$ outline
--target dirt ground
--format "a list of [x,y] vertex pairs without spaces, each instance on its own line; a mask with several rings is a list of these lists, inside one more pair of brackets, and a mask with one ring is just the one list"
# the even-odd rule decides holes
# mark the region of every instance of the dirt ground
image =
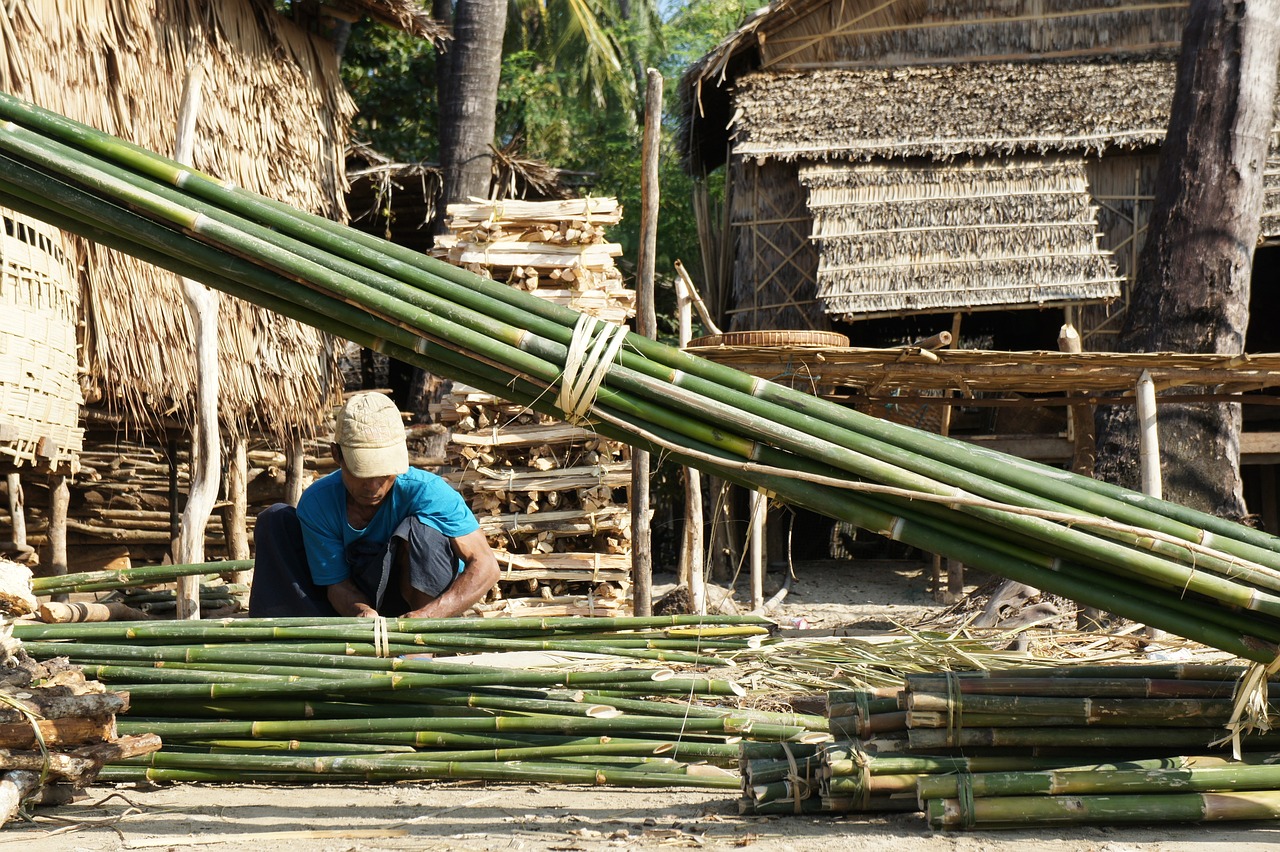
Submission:
[[[1223,849],[1238,852],[1280,848],[1280,823],[1218,823],[1201,825],[1050,828],[1004,831],[946,832],[930,829],[922,815],[740,817],[735,792],[683,789],[630,789],[460,783],[414,783],[349,786],[169,785],[158,787],[96,785],[74,804],[34,810],[34,822],[12,822],[0,832],[0,849],[76,852],[80,850],[199,849],[253,852],[268,850],[528,850],[532,852],[599,852],[623,849],[750,849],[759,852],[892,850],[986,852],[1093,850],[1104,852]],[[851,626],[859,632],[891,629],[894,624],[914,624],[945,609],[929,594],[927,569],[919,564],[826,562],[801,565],[796,579],[775,615],[781,620],[802,618],[818,629]]]

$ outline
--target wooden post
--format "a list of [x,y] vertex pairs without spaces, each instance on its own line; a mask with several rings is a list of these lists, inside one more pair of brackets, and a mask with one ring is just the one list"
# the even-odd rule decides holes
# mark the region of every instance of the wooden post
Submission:
[[[241,560],[250,558],[251,552],[248,539],[247,520],[247,488],[248,484],[247,437],[237,435],[232,442],[226,480],[227,509],[222,515],[229,560]],[[232,583],[246,584],[251,581],[252,570],[232,573],[228,579]]]
[[[654,282],[659,200],[659,158],[663,89],[663,78],[656,69],[648,69],[642,156],[640,244],[638,255],[636,332],[651,339],[656,339],[656,314],[654,302]],[[633,611],[636,616],[652,615],[652,564],[650,498],[649,492],[650,460],[648,451],[637,450],[632,453],[632,539]]]
[[[685,504],[684,529],[681,563],[686,574],[694,614],[706,613],[705,576],[703,537],[703,511],[701,474],[696,468],[685,467],[683,471]],[[686,347],[692,337],[692,310],[695,297],[691,282],[681,263],[677,260],[676,265],[679,276],[677,284],[678,341],[681,348]]]
[[[1071,470],[1082,475],[1092,476],[1096,454],[1093,407],[1086,403],[1068,405],[1068,432],[1073,444]],[[1071,322],[1068,312],[1067,321],[1061,326],[1058,339],[1059,350],[1068,353],[1082,353],[1082,343],[1079,333]],[[1100,630],[1103,622],[1102,611],[1093,607],[1081,606],[1076,613],[1077,630]],[[1069,392],[1066,397],[1071,398],[1075,393]]]
[[1139,422],[1139,452],[1142,490],[1145,494],[1158,498],[1162,498],[1162,484],[1154,382],[1149,372],[1144,370],[1139,379],[1136,389],[1137,411]]
[[[220,299],[216,292],[194,280],[182,278],[185,301],[195,330],[196,386],[196,416],[191,447],[189,492],[184,510],[175,562],[179,564],[205,562],[204,541],[207,524],[217,496],[221,464],[218,413],[219,377],[217,324]],[[189,61],[178,119],[174,160],[192,166],[196,122],[201,108],[203,73],[203,51],[197,51]],[[196,619],[200,617],[199,576],[178,578],[176,597],[176,619]]]
[[[66,475],[59,473],[52,473],[49,477],[49,499],[50,503],[48,537],[50,545],[50,565],[49,576],[61,576],[68,573],[67,535],[67,525],[70,495],[69,486]],[[70,597],[65,593],[52,596],[53,602],[65,602]]]
[[[1136,387],[1137,412],[1139,425],[1139,450],[1142,491],[1148,495],[1158,498],[1162,498],[1162,484],[1154,382],[1148,370],[1143,370]],[[1164,631],[1156,628],[1146,627],[1146,634],[1149,638],[1158,639],[1164,635]]]
[[305,448],[302,440],[298,435],[291,438],[289,446],[286,450],[286,466],[285,501],[290,505],[296,506],[307,484],[305,470]]
[[[1069,404],[1069,432],[1073,445],[1071,470],[1082,475],[1092,476],[1096,457],[1096,441],[1094,427],[1093,407],[1086,403]],[[1079,353],[1083,350],[1079,333],[1071,323],[1067,322],[1060,329],[1058,343],[1060,351],[1071,353]],[[1068,398],[1079,394],[1072,392],[1067,394]]]
[[708,477],[708,492],[711,496],[710,503],[711,514],[710,523],[711,556],[708,568],[712,578],[723,580],[732,576],[733,570],[730,566],[737,563],[731,556],[733,549],[733,539],[729,531],[731,514],[729,505],[730,487],[724,480],[717,477]]
[[752,488],[749,492],[748,558],[750,571],[751,611],[758,612],[762,610],[764,601],[763,588],[765,560],[765,520],[768,502],[763,493]]
[[14,547],[21,551],[27,547],[27,529],[25,515],[25,501],[19,472],[9,472],[6,477],[8,508],[10,514]]

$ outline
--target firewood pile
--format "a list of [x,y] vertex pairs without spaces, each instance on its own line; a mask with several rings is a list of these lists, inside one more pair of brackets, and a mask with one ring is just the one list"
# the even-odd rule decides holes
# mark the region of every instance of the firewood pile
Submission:
[[438,236],[432,253],[448,262],[523,290],[535,292],[542,298],[615,323],[623,324],[635,313],[635,292],[626,288],[613,259],[623,253],[620,244],[607,242],[605,227],[619,223],[622,211],[615,198],[589,198],[546,202],[531,202],[514,200],[452,204],[447,207],[447,234]]
[[433,411],[433,419],[453,429],[448,451],[451,470],[441,474],[468,500],[497,555],[503,579],[476,608],[484,615],[535,612],[539,615],[623,615],[630,576],[630,510],[622,491],[630,483],[630,454],[627,446],[456,383],[451,391]]
[[[67,535],[70,572],[163,562],[168,556],[173,538],[170,504],[170,469],[164,448],[153,443],[123,439],[93,442],[81,455],[81,471],[70,483]],[[248,534],[252,541],[253,521],[259,511],[284,498],[287,460],[283,452],[256,448],[248,453]],[[47,495],[43,478],[35,477],[26,483],[28,543],[40,549],[48,545]],[[227,547],[223,513],[228,503],[219,502],[204,531],[206,551],[209,559],[226,558]],[[332,469],[326,444],[306,448],[305,468],[320,475]],[[177,453],[176,480],[180,501],[189,489],[189,460],[185,449]]]
[[[433,409],[433,419],[451,429],[446,478],[464,495],[487,533],[504,571],[499,585],[478,608],[485,614],[524,612],[541,615],[615,615],[627,611],[630,569],[630,510],[624,493],[630,482],[630,451],[625,445],[456,383]],[[598,318],[622,324],[635,314],[635,292],[625,288],[612,259],[622,253],[619,245],[607,241],[605,228],[620,222],[621,208],[613,198],[591,198],[549,202],[503,201],[449,205],[447,235],[437,238],[434,253],[454,264]]]
[[115,716],[128,710],[129,693],[107,691],[101,682],[86,680],[82,670],[61,658],[38,662],[23,651],[22,643],[13,637],[14,619],[34,613],[37,603],[31,592],[31,571],[25,566],[0,560],[0,826],[8,822],[29,805],[66,803],[94,780],[107,762],[158,751],[162,740],[153,734],[118,737]]

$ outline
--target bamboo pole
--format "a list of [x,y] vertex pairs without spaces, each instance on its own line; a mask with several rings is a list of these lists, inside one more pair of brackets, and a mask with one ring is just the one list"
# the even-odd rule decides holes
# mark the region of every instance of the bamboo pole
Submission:
[[[684,525],[685,533],[682,539],[682,574],[687,574],[687,581],[694,613],[705,613],[706,609],[702,482],[700,472],[695,468],[685,466],[683,470],[685,505]],[[677,285],[678,297],[678,341],[681,348],[686,347],[692,336],[692,303],[696,297],[684,266],[677,259],[676,268],[680,274]]]
[[[185,302],[195,331],[196,389],[196,415],[191,443],[189,488],[173,562],[182,564],[203,562],[205,530],[217,495],[221,457],[218,411],[219,382],[218,345],[218,293],[195,280],[183,276],[181,280]],[[204,51],[196,51],[187,66],[177,123],[174,160],[190,166],[195,140],[195,130],[202,104],[204,69]],[[188,575],[178,578],[176,617],[180,619],[200,619],[199,581]]]
[[[814,440],[815,436],[798,434],[789,427],[782,430],[776,428],[773,421],[781,415],[772,407],[785,403],[809,412],[816,412],[822,416],[815,417],[812,413],[804,413],[806,428],[832,420],[831,426],[840,421],[829,410],[807,398],[802,406],[795,406],[796,398],[768,385],[748,387],[739,376],[735,378],[732,371],[718,373],[714,369],[696,364],[697,358],[687,362],[679,360],[679,356],[645,343],[637,342],[643,338],[628,341],[636,350],[636,356],[624,351],[620,360],[623,365],[618,371],[618,390],[602,388],[597,415],[602,418],[603,424],[616,423],[611,431],[634,443],[652,446],[654,441],[661,441],[664,448],[675,447],[674,453],[677,458],[699,458],[698,454],[710,456],[700,461],[712,472],[724,473],[736,482],[747,482],[756,487],[763,481],[770,490],[802,505],[824,507],[835,505],[835,510],[845,518],[861,524],[870,522],[877,525],[868,529],[887,529],[883,524],[898,525],[890,516],[879,515],[866,501],[842,496],[833,501],[831,491],[783,481],[774,475],[761,475],[753,471],[744,476],[741,472],[744,468],[735,459],[759,457],[784,471],[794,463],[793,453],[799,453],[802,460],[815,450],[824,464],[834,459],[839,459],[838,467],[857,473],[860,460],[853,455],[836,452],[824,443],[829,440],[836,446],[851,445],[847,448],[857,454],[853,446],[870,439],[835,430],[827,430],[823,426],[823,436]],[[486,329],[486,333],[463,331],[468,326],[457,326],[454,321],[473,322],[459,312],[456,306],[447,302],[439,306],[442,314],[447,315],[447,325],[440,326],[440,332],[444,337],[432,338],[413,331],[404,341],[405,349],[433,361],[458,365],[462,375],[472,375],[472,371],[489,369],[479,361],[460,356],[458,349],[475,349],[481,352],[494,352],[494,355],[483,355],[487,364],[502,363],[508,377],[515,375],[528,375],[532,381],[532,386],[522,384],[525,379],[517,379],[516,383],[530,399],[537,399],[541,391],[538,382],[545,386],[554,384],[557,374],[556,359],[562,357],[562,344],[554,342],[564,339],[560,331],[548,330],[549,338],[522,336],[517,345],[517,334],[504,330],[499,334],[493,332],[493,323],[479,321]],[[193,228],[200,240],[209,240],[211,244],[244,245],[243,251],[257,252],[266,248],[257,243],[244,243],[235,228],[218,218],[216,211],[202,210],[198,215],[205,218],[194,218],[181,210],[170,201],[155,203],[148,201],[144,206],[149,212],[183,227]],[[1073,545],[1081,549],[1078,555],[1091,561],[1112,552],[1105,560],[1108,567],[1142,567],[1144,582],[1166,583],[1170,589],[1181,579],[1188,577],[1192,572],[1184,570],[1180,576],[1163,577],[1169,567],[1163,554],[1156,562],[1144,561],[1139,551],[1108,551],[1106,547],[1094,541],[1071,538]],[[689,423],[687,417],[681,417],[678,410],[659,411],[651,404],[656,397],[665,400],[673,396],[672,403],[679,407],[705,408],[726,423],[733,423],[733,429],[749,428],[752,436],[750,440],[738,441],[737,436],[716,431],[720,427],[699,423]],[[919,539],[931,539],[935,545],[946,540],[936,538],[930,530],[939,531],[950,526],[949,522],[941,522],[934,516],[922,524],[909,512],[904,511],[900,520],[910,523],[910,527],[903,526],[904,533]],[[1192,581],[1198,585],[1192,590],[1212,597],[1224,593],[1229,601],[1239,601],[1240,592],[1234,588],[1233,581],[1225,585],[1212,581],[1207,583],[1197,578]],[[356,297],[362,305],[372,299],[373,312],[388,317],[397,317],[400,310],[381,296],[362,289]],[[682,373],[677,380],[656,381],[657,374],[670,376],[673,372],[652,364],[652,370],[641,361],[647,351],[655,354],[655,365],[665,361],[671,363],[687,364],[691,367],[687,374]],[[181,177],[184,187],[200,187],[202,192],[208,189],[211,195],[227,194],[210,182],[203,182],[199,176],[192,178],[193,173],[174,170],[168,165],[160,170],[169,169],[175,177]],[[726,386],[717,393],[729,392],[732,398],[704,397],[694,390],[673,394],[672,387],[713,389],[707,385],[715,385],[708,377],[723,378]],[[336,283],[336,278],[321,268],[311,265],[294,273],[313,285],[332,280]],[[539,321],[544,318],[549,321],[566,316],[542,306],[534,307],[524,305],[518,309],[531,314]],[[1232,532],[1228,540],[1249,548],[1259,548],[1270,539],[1255,539],[1246,534]],[[353,237],[341,250],[354,255],[362,253],[373,244]],[[254,239],[260,239],[273,246],[267,253],[273,258],[285,256],[279,252],[285,250],[278,239],[269,235],[260,235]],[[143,158],[146,169],[151,169],[157,162],[154,157],[146,158],[127,146],[115,145],[127,158],[137,156]],[[329,227],[304,216],[290,217],[285,219],[296,218],[300,229],[305,230],[313,228],[321,230]],[[998,526],[1015,523],[1007,519],[983,513],[985,509],[977,508],[971,512]],[[1019,521],[1014,524],[1018,529],[1039,535],[1045,532],[1039,525]],[[1186,565],[1193,561],[1198,568],[1215,558],[1197,552],[1193,557],[1187,557]],[[434,317],[415,317],[412,328],[427,327],[435,329]],[[769,440],[783,440],[783,446],[777,450],[764,447],[757,442],[767,436]],[[225,253],[219,248],[217,261],[210,259],[210,265],[220,270],[226,268]],[[503,304],[516,310],[516,304],[510,295],[498,295],[494,296]],[[489,382],[490,386],[509,387],[510,378],[502,379],[495,375]],[[813,473],[820,467],[816,462],[811,466],[806,463],[799,465],[807,475]],[[913,461],[908,452],[901,460],[907,463],[923,465],[922,469],[929,469],[918,458]],[[359,319],[356,325],[371,328],[380,320]],[[488,342],[498,337],[511,343],[501,343],[497,351]],[[905,433],[891,431],[883,434],[888,438],[901,439]],[[269,202],[253,201],[261,209],[276,209]],[[1003,462],[990,466],[1003,475],[1001,468],[1014,467]],[[1004,486],[990,484],[999,481],[993,478],[983,486],[997,490]],[[1109,501],[1118,505],[1122,502],[1115,498],[1121,492],[1110,492]],[[249,197],[238,193],[229,193],[239,203]],[[1263,596],[1261,606],[1264,611],[1274,605]],[[751,416],[746,420],[734,413],[740,410],[748,412]],[[435,349],[434,340],[447,340],[448,344]],[[1167,548],[1167,542],[1157,541],[1153,549]],[[394,255],[396,263],[410,264],[407,259],[401,260],[402,255]],[[73,203],[76,210],[86,206],[81,199]],[[639,397],[628,396],[634,393],[643,394],[647,402],[641,403]],[[1054,590],[1048,583],[1031,581],[1044,588]],[[1252,659],[1263,654],[1265,650],[1253,650]],[[1142,511],[1151,511],[1157,505],[1148,503]],[[929,439],[905,435],[927,444]],[[998,554],[990,554],[996,563],[1002,563]],[[477,285],[485,296],[492,295],[481,285]],[[392,327],[376,326],[382,331],[391,332]],[[422,268],[422,261],[414,261],[412,267]],[[258,301],[271,301],[275,296],[268,298],[258,296]],[[313,318],[311,320],[322,325],[328,321]],[[536,353],[536,359],[532,360],[524,356]],[[949,492],[937,496],[952,499]],[[868,431],[882,427],[867,425]],[[1064,582],[1055,588],[1061,588],[1072,583]],[[891,448],[896,445],[886,441],[885,445]],[[459,279],[446,279],[442,272],[440,281]],[[710,454],[705,454],[703,446],[711,450]],[[487,304],[481,313],[485,313],[490,309]],[[970,479],[972,475],[966,473],[963,478]],[[255,278],[256,283],[262,283],[262,278]],[[913,487],[923,484],[916,480]],[[93,185],[105,187],[105,182]],[[470,298],[460,291],[460,297]],[[398,342],[387,346],[401,346]],[[1081,492],[1088,489],[1079,485]],[[953,553],[961,548],[950,548]],[[689,440],[693,435],[697,435],[697,439]],[[969,553],[976,553],[970,546]],[[1258,577],[1271,576],[1264,573]],[[821,507],[822,511],[833,511]],[[287,228],[294,227],[286,222]],[[945,474],[945,468],[938,471]],[[1174,525],[1186,522],[1180,520]],[[1133,554],[1139,552],[1137,559]]]
[[[651,339],[656,339],[656,316],[654,302],[654,282],[659,204],[659,159],[663,81],[661,74],[653,68],[647,71],[646,107],[642,149],[642,171],[641,186],[642,200],[640,249],[638,253],[636,334]],[[652,557],[650,491],[650,458],[647,451],[641,449],[632,452],[632,482],[630,495],[632,504],[633,611],[639,616],[652,614]]]

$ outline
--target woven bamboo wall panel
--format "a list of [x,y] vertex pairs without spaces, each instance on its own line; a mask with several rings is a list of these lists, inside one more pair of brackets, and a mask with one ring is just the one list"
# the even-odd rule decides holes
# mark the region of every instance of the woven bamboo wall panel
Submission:
[[83,400],[78,374],[76,328],[80,300],[73,265],[59,231],[15,213],[3,214],[4,233],[0,235],[0,464],[29,465],[57,468],[71,463],[82,448],[83,430],[78,426],[79,408]]
[[814,218],[813,238],[818,244],[817,296],[828,315],[858,317],[909,312],[1004,307],[1030,307],[1111,300],[1118,297],[1120,280],[1108,253],[1099,248],[1097,210],[1090,199],[1083,160],[1072,158],[1011,158],[952,163],[828,163],[801,167],[798,178],[809,191],[808,204]]

